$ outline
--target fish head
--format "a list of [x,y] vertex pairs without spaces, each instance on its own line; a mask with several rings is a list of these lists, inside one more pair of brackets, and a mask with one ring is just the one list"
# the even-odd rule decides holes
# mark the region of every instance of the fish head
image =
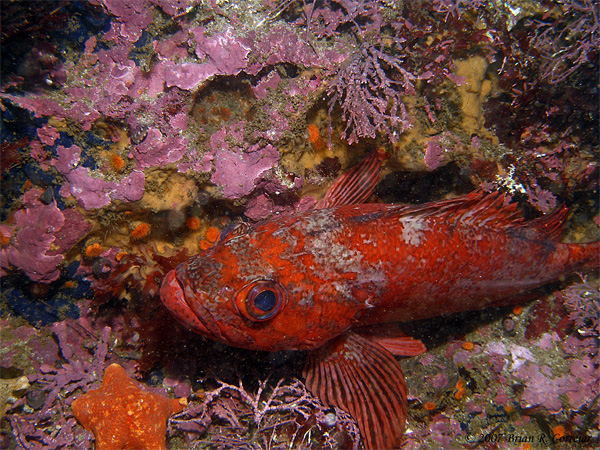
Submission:
[[166,275],[160,293],[162,301],[179,321],[201,335],[234,346],[258,350],[308,350],[320,347],[358,323],[362,314],[373,306],[367,301],[373,297],[360,288],[349,287],[348,278],[357,278],[358,272],[349,273],[331,249],[332,241],[328,238],[340,225],[331,213],[332,209],[346,205],[359,205],[367,200],[377,185],[382,161],[386,153],[379,149],[372,152],[359,164],[339,177],[313,209],[305,213],[262,222],[252,227],[240,223],[222,233],[216,245],[199,255],[191,258]]
[[[335,288],[316,281],[318,268],[293,264],[281,256],[287,244],[274,232],[264,231],[268,224],[256,232],[219,243],[205,252],[186,261],[166,275],[160,290],[161,300],[179,322],[207,338],[242,348],[271,351],[284,350],[306,350],[316,348],[333,338],[343,333],[355,323],[355,310],[353,306],[336,298]],[[260,233],[260,245],[256,245]]]

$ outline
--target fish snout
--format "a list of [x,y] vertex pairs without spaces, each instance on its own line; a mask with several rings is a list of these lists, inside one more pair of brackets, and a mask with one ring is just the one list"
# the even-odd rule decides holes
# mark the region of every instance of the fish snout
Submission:
[[183,285],[177,275],[177,269],[168,272],[163,281],[160,290],[160,297],[162,302],[175,318],[183,325],[197,333],[209,337],[213,337],[211,332],[199,318],[192,308],[190,302],[196,301],[195,299],[186,297],[186,291]]

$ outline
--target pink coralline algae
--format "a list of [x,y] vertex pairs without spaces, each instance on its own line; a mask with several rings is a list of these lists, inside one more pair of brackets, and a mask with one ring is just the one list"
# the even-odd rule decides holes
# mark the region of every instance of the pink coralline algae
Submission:
[[135,170],[118,182],[106,180],[92,176],[90,168],[79,166],[81,150],[78,146],[73,145],[69,147],[57,146],[57,158],[53,160],[51,164],[64,176],[66,181],[60,189],[60,195],[67,198],[70,194],[79,201],[85,209],[100,208],[109,205],[114,199],[126,202],[136,201],[142,198],[145,185],[145,176],[143,172]]
[[[59,348],[55,340],[47,336],[45,332],[28,325],[22,325],[12,329],[12,333],[3,335],[3,352],[0,366],[3,371],[12,367],[18,367],[23,360],[21,352],[22,346],[27,346],[27,356],[25,364],[29,365],[37,370],[41,364],[55,365],[59,360]],[[11,329],[10,319],[1,319],[0,326],[3,330],[7,330]]]
[[[411,127],[406,107],[401,96],[415,92],[413,83],[417,78],[401,67],[399,58],[388,55],[379,49],[368,45],[364,45],[350,57],[350,62],[344,67],[339,70],[336,77],[327,90],[330,95],[329,106],[330,114],[338,103],[341,107],[343,119],[346,125],[341,136],[351,144],[357,142],[359,138],[374,138],[380,134],[384,134],[393,142],[397,141],[400,134]],[[384,68],[395,70],[400,74],[399,81],[389,79]]]
[[165,82],[168,87],[175,86],[181,89],[188,90],[192,90],[212,76],[216,73],[214,66],[210,66],[205,64],[191,63],[180,63],[166,68]]
[[117,18],[119,23],[107,34],[106,38],[116,39],[118,37],[123,37],[132,42],[137,41],[141,35],[142,30],[144,30],[152,23],[153,5],[159,8],[165,13],[170,16],[174,16],[182,14],[191,8],[201,3],[201,0],[131,0],[127,1],[115,0],[90,0],[90,3],[103,6],[106,10]]
[[244,141],[244,122],[240,122],[224,128],[213,134],[209,145],[214,155],[214,168],[211,178],[211,182],[221,187],[224,197],[233,199],[242,197],[251,193],[254,189],[257,182],[266,171],[276,166],[279,159],[279,153],[276,148],[269,144],[262,146],[258,144],[251,145]]
[[446,14],[445,18],[446,22],[450,16],[454,16],[459,17],[466,11],[472,10],[486,5],[483,0],[433,0],[431,5],[434,10],[442,14]]
[[[236,75],[248,65],[247,57],[251,49],[235,36],[230,28],[223,32],[209,37],[205,35],[206,30],[203,26],[189,30],[194,37],[188,41],[188,46],[195,46],[195,52],[201,62],[186,62],[174,64],[169,61],[165,62],[165,82],[168,87],[175,86],[184,90],[193,90],[207,80],[216,75]],[[160,53],[163,58],[170,58],[176,55],[187,55],[182,35],[176,35],[172,38],[159,43],[155,43],[155,47]]]
[[93,122],[101,116],[96,110],[84,104],[80,103],[75,104],[72,100],[67,101],[68,107],[61,106],[58,102],[43,95],[34,95],[22,96],[10,94],[1,94],[0,97],[6,99],[23,108],[31,112],[34,116],[39,118],[44,117],[55,116],[58,118],[71,118],[75,119],[84,118],[81,122],[84,130],[89,130]]
[[459,138],[448,132],[446,132],[428,139],[426,145],[424,162],[427,170],[434,170],[450,162],[451,160],[450,155],[459,148],[460,144]]
[[118,200],[126,202],[130,202],[139,200],[143,197],[145,182],[145,176],[143,172],[137,171],[133,171],[126,177],[121,180],[118,185],[110,194],[111,200]]
[[260,80],[256,85],[251,88],[256,98],[261,99],[261,100],[267,98],[269,92],[274,91],[278,86],[281,80],[282,80],[276,70],[274,70]]
[[[44,117],[53,116],[71,120],[79,124],[83,130],[90,130],[94,122],[104,116],[116,119],[123,119],[130,111],[132,99],[139,97],[139,80],[145,79],[140,69],[133,60],[127,58],[133,44],[129,43],[116,45],[108,49],[102,49],[95,53],[90,52],[96,45],[96,39],[89,39],[85,48],[91,50],[83,54],[77,63],[72,63],[66,68],[74,76],[84,77],[86,84],[72,83],[66,83],[63,89],[57,93],[57,101],[41,94],[34,94],[21,96],[3,93],[3,97],[32,112],[37,117]],[[124,5],[124,2],[114,2]],[[164,80],[161,90],[164,86]]]
[[600,373],[597,366],[597,358],[588,358],[590,357],[572,361],[570,365],[570,371],[576,381],[578,389],[568,392],[567,395],[570,404],[576,409],[581,409],[593,399],[600,395]]
[[173,16],[181,14],[185,12],[189,9],[197,5],[201,4],[201,0],[151,0],[152,3],[159,7],[167,14]]
[[533,182],[532,185],[526,188],[526,192],[528,197],[529,203],[537,209],[546,214],[554,210],[557,204],[556,197],[550,191],[540,188],[540,186]]
[[428,170],[434,170],[440,167],[444,163],[445,159],[445,155],[446,149],[442,147],[438,139],[433,138],[428,141],[426,147],[425,160],[425,164]]
[[[29,407],[29,412],[11,415],[9,419],[19,449],[48,449],[91,448],[91,435],[78,425],[73,416],[70,406],[75,398],[73,393],[85,391],[98,386],[105,367],[114,361],[126,365],[129,372],[133,372],[133,363],[129,361],[121,361],[112,353],[111,344],[120,333],[118,329],[107,326],[97,330],[86,318],[81,318],[77,321],[69,320],[55,323],[51,327],[62,361],[57,363],[56,347],[53,352],[39,352],[39,336],[33,335],[27,344],[37,358],[32,362],[36,372],[27,377],[35,388],[32,392],[42,393],[40,402],[34,402],[34,408]],[[18,400],[13,407],[23,407],[26,398]]]
[[67,250],[90,230],[91,225],[82,219],[80,215],[74,211],[68,213],[67,218],[58,208],[55,201],[47,205],[38,200],[43,191],[36,189],[32,189],[24,195],[23,202],[26,209],[15,212],[15,234],[10,245],[5,249],[0,250],[0,273],[6,274],[6,270],[13,268],[22,270],[33,282],[51,283],[60,277],[60,265],[64,258],[57,250]]
[[565,394],[577,392],[580,388],[578,384],[573,382],[567,374],[560,377],[554,377],[547,366],[541,367],[537,364],[533,363],[527,363],[519,368],[515,376],[524,382],[526,386],[521,398],[522,406],[527,407],[543,405],[550,413],[557,413],[562,410],[563,405],[560,397]]
[[147,0],[133,0],[125,2],[118,0],[90,0],[91,4],[102,5],[110,13],[118,18],[120,22],[113,22],[113,26],[109,32],[104,36],[108,39],[115,39],[120,36],[125,38],[131,42],[137,41],[141,35],[142,30],[146,29],[152,22],[152,11],[150,2]]
[[245,71],[254,76],[264,67],[282,63],[293,64],[302,67],[318,67],[330,69],[337,63],[344,61],[347,49],[341,50],[330,49],[316,53],[306,40],[299,36],[293,28],[287,24],[280,23],[270,29],[267,33],[261,34],[253,32],[247,33],[251,40],[252,54],[257,56],[259,61],[250,65]]
[[[135,146],[130,156],[138,162],[138,167],[141,169],[153,167],[163,167],[168,164],[178,162],[189,152],[188,139],[181,136],[165,136],[158,128],[150,128],[147,132],[145,139],[139,144]],[[182,130],[184,126],[182,123]]]
[[[543,75],[551,83],[559,83],[564,81],[571,75],[580,70],[583,65],[588,64],[598,57],[598,49],[600,45],[600,22],[598,18],[598,3],[591,0],[571,1],[558,2],[562,10],[557,19],[548,21],[546,16],[536,24],[537,31],[529,43],[540,52],[544,60],[542,67]],[[572,36],[577,36],[577,39],[572,39]]]
[[60,173],[65,174],[69,173],[72,170],[79,164],[80,160],[81,150],[78,146],[74,145],[67,148],[59,145],[56,150],[57,154],[57,158],[52,161],[51,163]]
[[[515,13],[480,0],[434,0],[430,3],[354,0],[225,2],[218,0],[91,0],[60,3],[56,15],[67,14],[68,30],[47,30],[42,39],[57,43],[51,61],[34,75],[48,86],[22,82],[0,87],[9,140],[19,161],[7,171],[5,223],[0,224],[0,269],[6,306],[25,319],[38,316],[15,306],[31,293],[34,307],[55,292],[58,315],[71,308],[90,323],[69,321],[16,332],[1,363],[3,369],[22,369],[18,344],[25,341],[37,361],[29,361],[33,394],[43,394],[36,407],[21,397],[6,414],[14,436],[1,436],[0,442],[23,448],[88,448],[93,444],[68,410],[74,396],[92,388],[106,364],[124,357],[127,363],[185,396],[192,394],[192,407],[174,419],[168,432],[178,440],[173,446],[229,448],[359,448],[358,430],[345,412],[321,404],[300,381],[263,383],[250,391],[232,381],[232,365],[212,364],[224,355],[221,348],[199,343],[203,358],[188,358],[193,337],[182,334],[165,345],[162,332],[177,327],[159,303],[158,292],[165,273],[205,247],[206,227],[222,229],[241,220],[253,222],[315,208],[315,196],[368,147],[384,147],[389,157],[387,169],[414,172],[386,179],[378,193],[382,201],[424,201],[482,184],[495,189],[511,181],[521,186],[531,205],[544,213],[553,209],[558,198],[584,202],[597,185],[597,139],[584,129],[598,114],[587,98],[595,87],[581,82],[597,67],[597,23],[589,0],[543,2],[535,11]],[[599,307],[597,286],[586,282],[563,291],[564,299],[545,316],[526,312],[487,322],[483,327],[445,326],[431,338],[436,346],[418,360],[405,359],[411,378],[406,448],[461,447],[466,436],[484,434],[501,421],[513,426],[572,421],[565,428],[573,434],[586,431],[580,423],[597,420]],[[474,93],[492,119],[469,131],[456,113]],[[251,355],[242,369],[244,382],[256,382],[267,370],[261,355]],[[296,373],[296,355],[293,364],[267,358],[288,381]],[[133,239],[130,232],[141,221],[153,230],[143,241]],[[413,189],[391,189],[393,180],[417,181]],[[478,93],[454,90],[454,84],[482,85]],[[462,59],[469,71],[464,79],[451,71]],[[24,181],[40,187],[21,198]],[[311,124],[321,133],[316,143],[308,139]],[[587,164],[592,165],[585,182],[576,180]],[[569,231],[579,237],[581,222],[576,218]],[[202,376],[223,377],[231,384],[202,380]],[[19,326],[12,313],[0,327]],[[43,356],[38,356],[41,339],[51,341]],[[494,101],[507,108],[498,114],[488,108]],[[15,57],[35,58],[36,37],[32,36],[33,52]],[[561,95],[559,81],[576,88]],[[461,396],[454,395],[458,380],[465,383]],[[476,73],[479,59],[485,60],[484,74]],[[19,286],[26,276],[34,282]]]
[[39,128],[37,132],[39,140],[46,145],[52,146],[57,138],[60,136],[57,130],[53,127],[48,125],[44,125],[43,127]]
[[209,38],[204,35],[206,31],[202,26],[191,30],[196,44],[195,54],[204,61],[204,65],[208,65],[214,67],[214,72],[223,75],[237,75],[241,71],[247,67],[248,63],[247,57],[250,52],[250,48],[234,35],[231,28],[222,33],[217,33]]
[[44,205],[37,199],[42,194],[42,190],[32,189],[24,197],[24,204],[26,208],[15,213],[15,220],[18,230],[11,245],[5,250],[1,250],[3,256],[0,260],[1,265],[4,270],[13,267],[23,270],[30,279],[39,282],[51,282],[57,280],[60,274],[59,266],[63,259],[62,255],[48,255],[50,248],[55,239],[54,233],[64,225],[64,216],[53,201],[50,205]]
[[250,200],[246,209],[245,214],[250,220],[262,220],[266,218],[274,212],[274,204],[267,195],[262,194],[257,197]]
[[443,446],[443,448],[450,448],[452,441],[454,441],[456,436],[461,434],[462,432],[460,424],[457,420],[443,416],[442,414],[439,414],[434,417],[429,429],[433,441]]
[[61,254],[68,251],[84,237],[85,237],[92,228],[92,225],[77,211],[73,209],[67,209],[62,211],[64,218],[64,224],[55,234],[56,239],[53,243],[54,248],[51,253]]
[[101,208],[110,204],[112,200],[131,201],[136,201],[142,198],[144,191],[145,179],[144,172],[134,171],[119,182],[105,180],[91,176],[89,168],[83,167],[79,167],[71,171],[66,176],[67,181],[62,187],[60,192],[63,197],[71,195],[79,201],[85,209]]
[[[492,370],[509,378],[513,378],[522,386],[519,401],[523,408],[542,407],[549,413],[554,415],[564,412],[584,414],[587,407],[599,395],[600,375],[597,370],[598,359],[597,336],[590,326],[592,322],[589,318],[582,320],[580,314],[576,313],[568,316],[579,329],[577,334],[564,338],[555,332],[544,333],[534,341],[530,341],[527,347],[514,344],[508,346],[500,341],[489,342],[484,351],[491,356]],[[557,299],[564,298],[568,308],[572,308],[576,311],[583,306],[594,305],[594,297],[599,291],[589,284],[585,282],[566,289],[557,295]],[[558,365],[548,361],[548,357],[554,360],[559,358],[566,363]]]
[[263,147],[256,144],[247,148],[219,149],[215,155],[214,166],[215,166],[211,181],[223,188],[223,195],[227,198],[238,198],[250,194],[254,188],[257,179],[266,171],[274,167],[277,163],[279,158],[279,154],[276,148],[269,144]]
[[[292,188],[274,182],[260,183],[257,187],[256,192],[261,192],[249,200],[244,214],[248,219],[256,221],[263,220],[274,215],[287,215],[296,212],[304,212],[314,207],[315,202],[313,198],[308,196],[304,197],[295,203],[292,199],[295,197],[288,195],[292,192],[299,189],[302,185],[302,179],[298,178],[295,184]],[[276,204],[275,201],[279,195],[287,196],[281,204]],[[276,185],[276,191],[271,190]]]
[[598,338],[600,335],[600,290],[587,281],[587,278],[582,277],[581,283],[577,283],[567,288],[559,293],[558,297],[564,300],[565,305],[569,310],[569,319],[574,322],[580,334],[586,337],[594,337]]
[[[259,442],[275,444],[267,448],[288,448],[290,442],[303,442],[313,426],[317,431],[310,444],[317,442],[317,448],[336,448],[339,442],[346,442],[350,448],[358,449],[359,441],[358,429],[347,413],[336,408],[328,410],[297,379],[285,385],[281,380],[273,387],[268,386],[266,382],[261,382],[256,392],[246,390],[241,382],[238,386],[219,381],[219,387],[203,393],[201,402],[192,400],[189,408],[171,419],[173,428],[185,433],[187,444],[191,449],[199,441],[206,442],[206,432],[214,428],[218,429],[219,433],[210,433],[210,444],[219,448],[236,448],[244,449],[268,447],[257,447],[252,443]],[[290,424],[285,428],[281,427],[276,434],[272,429],[283,424]]]

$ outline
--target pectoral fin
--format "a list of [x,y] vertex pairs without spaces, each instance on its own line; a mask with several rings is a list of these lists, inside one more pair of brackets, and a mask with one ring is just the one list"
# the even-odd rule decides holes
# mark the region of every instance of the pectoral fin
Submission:
[[416,356],[425,353],[427,350],[422,341],[406,336],[408,337],[386,338],[385,337],[379,338],[372,338],[371,340],[382,346],[388,351],[394,355],[399,356]]
[[375,325],[362,327],[354,330],[358,334],[367,339],[380,345],[395,356],[416,356],[425,353],[427,349],[424,343],[407,335],[396,323],[384,323]]
[[383,449],[393,449],[399,447],[403,436],[407,412],[406,387],[403,374],[397,361],[385,348],[359,335],[350,332],[336,338],[309,354],[304,370],[304,375],[308,389],[328,406],[336,406],[350,413],[357,422],[364,440],[366,450]]

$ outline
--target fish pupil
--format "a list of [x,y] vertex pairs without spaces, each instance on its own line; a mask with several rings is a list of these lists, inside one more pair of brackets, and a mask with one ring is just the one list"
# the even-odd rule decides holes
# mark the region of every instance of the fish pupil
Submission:
[[261,311],[266,312],[271,311],[276,305],[277,301],[277,297],[275,292],[271,290],[264,290],[258,294],[254,300],[255,307]]

